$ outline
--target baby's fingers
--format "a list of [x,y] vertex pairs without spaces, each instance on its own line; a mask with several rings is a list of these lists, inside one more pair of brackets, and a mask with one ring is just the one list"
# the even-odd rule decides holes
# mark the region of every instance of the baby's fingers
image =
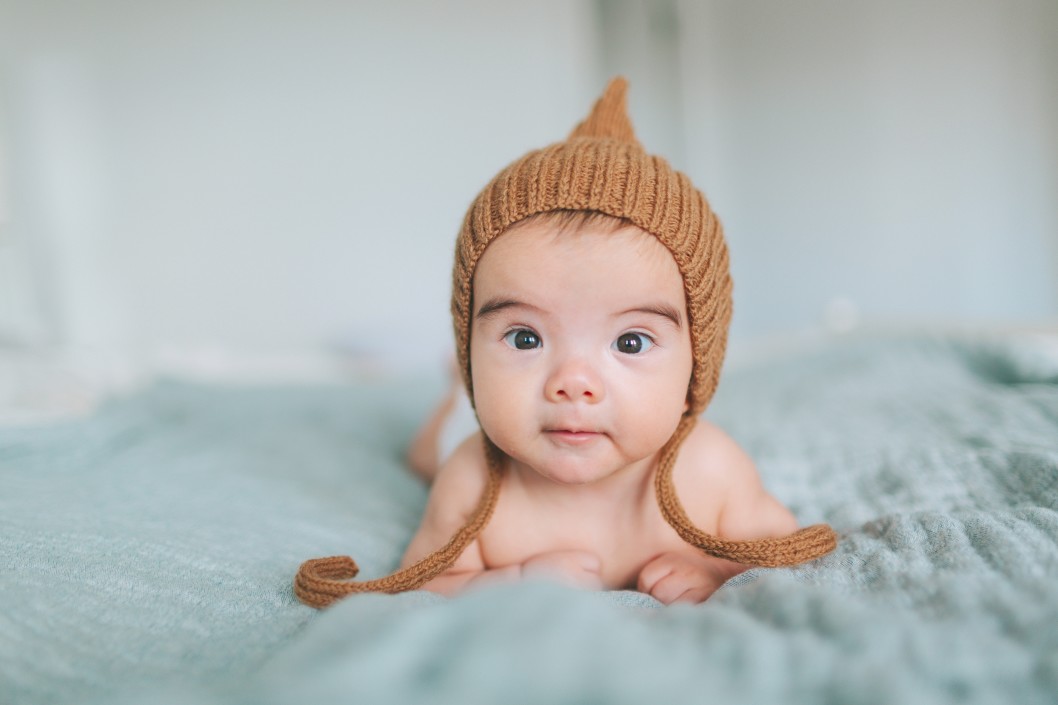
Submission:
[[637,591],[653,595],[654,588],[664,579],[672,574],[674,569],[674,563],[667,556],[662,555],[649,562],[640,572],[637,583]]
[[668,604],[698,604],[707,600],[716,590],[716,586],[699,586],[688,588]]
[[699,603],[705,601],[724,581],[724,577],[718,574],[715,568],[706,563],[697,562],[682,556],[669,553],[655,558],[641,570],[638,581],[638,591],[649,594],[666,605],[677,602],[684,603]]
[[671,573],[655,583],[648,593],[656,599],[666,605],[671,604],[679,599],[683,595],[689,591],[689,587],[686,581],[675,573]]

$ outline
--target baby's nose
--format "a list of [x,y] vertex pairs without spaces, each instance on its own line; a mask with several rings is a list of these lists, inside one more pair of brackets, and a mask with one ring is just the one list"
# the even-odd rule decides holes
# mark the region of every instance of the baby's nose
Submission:
[[548,379],[545,388],[545,396],[551,401],[581,401],[595,404],[604,398],[604,386],[600,376],[596,370],[588,361],[578,358],[572,358],[563,361],[557,365]]

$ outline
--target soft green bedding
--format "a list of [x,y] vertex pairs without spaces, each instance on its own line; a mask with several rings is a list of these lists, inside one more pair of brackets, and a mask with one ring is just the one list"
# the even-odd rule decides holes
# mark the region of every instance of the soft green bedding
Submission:
[[175,703],[435,702],[572,703],[714,702],[719,703],[1052,703],[1058,701],[1058,362],[1034,340],[860,336],[728,370],[707,416],[730,431],[755,458],[768,485],[806,524],[827,520],[842,536],[838,552],[814,564],[790,570],[754,570],[742,575],[702,605],[665,608],[637,593],[584,593],[540,583],[498,587],[448,600],[426,593],[352,597],[323,613],[301,606],[293,598],[290,581],[303,558],[342,553],[354,555],[368,578],[393,568],[417,523],[427,492],[401,465],[402,448],[441,388],[440,379],[310,388],[227,388],[167,382],[106,407],[87,420],[31,429],[0,429],[0,703],[162,702]]

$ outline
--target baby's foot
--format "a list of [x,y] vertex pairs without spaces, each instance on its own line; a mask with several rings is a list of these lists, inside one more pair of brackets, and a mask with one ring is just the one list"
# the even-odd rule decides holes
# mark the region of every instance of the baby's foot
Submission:
[[440,468],[441,463],[440,452],[440,436],[446,422],[454,409],[459,396],[462,392],[462,380],[454,359],[449,364],[450,385],[445,395],[416,434],[408,448],[406,459],[408,464],[416,474],[428,482],[432,482]]

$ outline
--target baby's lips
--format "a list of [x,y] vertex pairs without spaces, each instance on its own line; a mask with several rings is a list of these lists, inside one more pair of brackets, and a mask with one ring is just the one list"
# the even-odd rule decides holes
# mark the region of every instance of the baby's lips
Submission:
[[557,426],[543,428],[545,433],[559,435],[567,435],[572,437],[596,435],[604,435],[605,431],[593,426],[577,425],[569,425]]

